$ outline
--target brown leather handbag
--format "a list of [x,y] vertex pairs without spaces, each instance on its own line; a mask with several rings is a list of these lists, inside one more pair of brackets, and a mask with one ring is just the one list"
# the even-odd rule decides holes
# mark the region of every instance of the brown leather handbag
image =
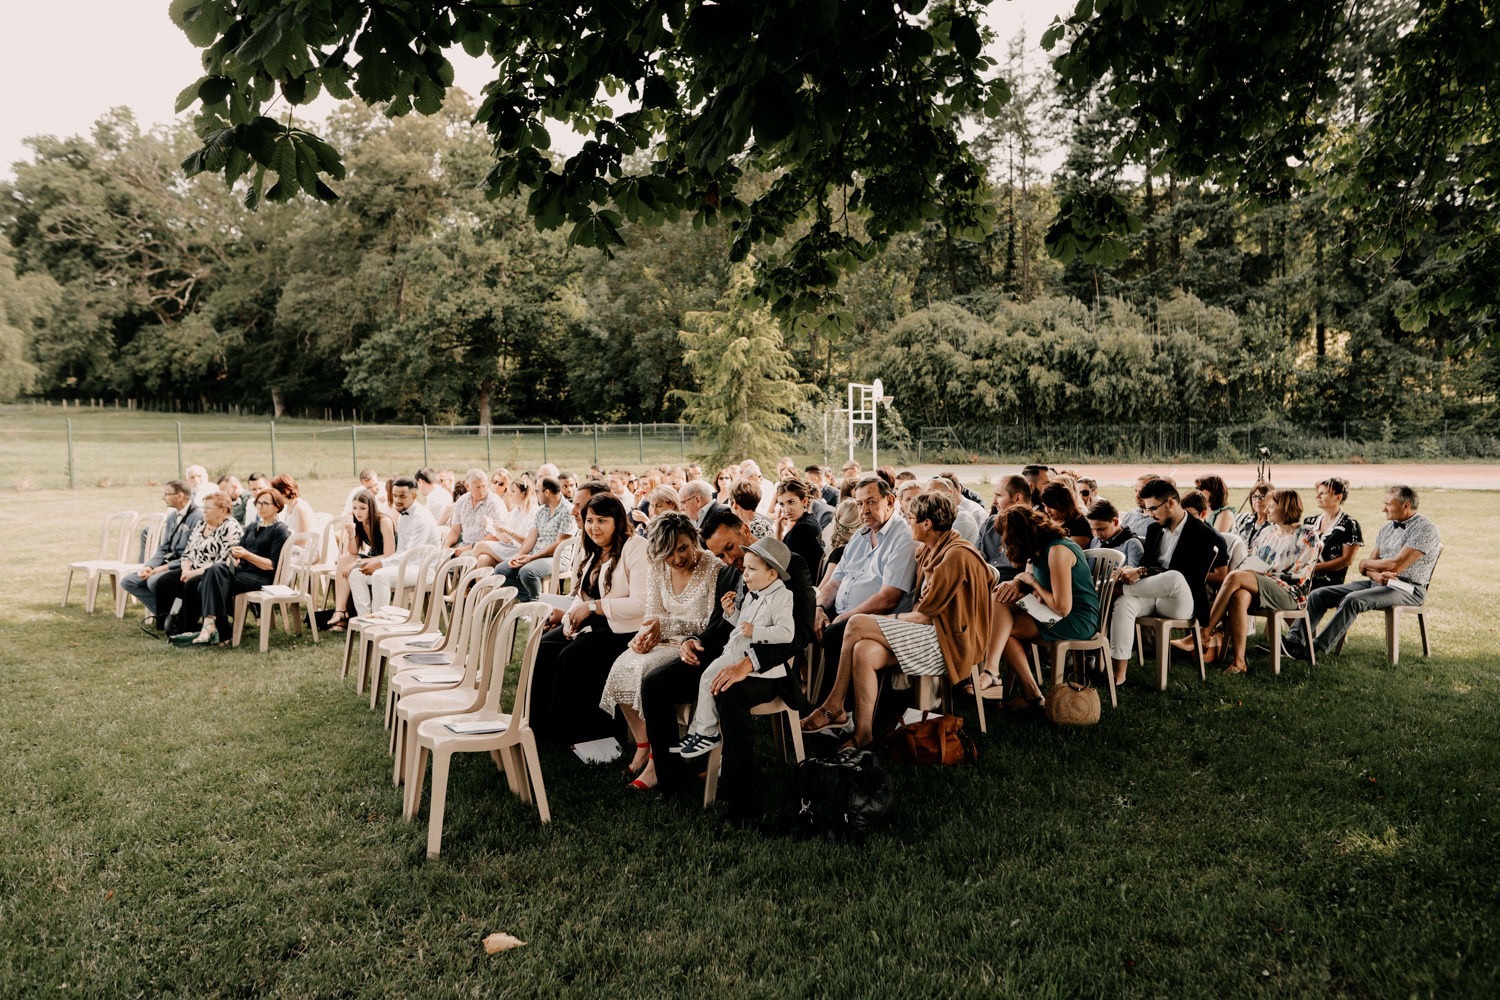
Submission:
[[977,748],[971,736],[965,731],[963,721],[959,716],[935,714],[924,712],[921,720],[900,726],[879,740],[876,748],[885,758],[897,763],[952,765],[977,762]]

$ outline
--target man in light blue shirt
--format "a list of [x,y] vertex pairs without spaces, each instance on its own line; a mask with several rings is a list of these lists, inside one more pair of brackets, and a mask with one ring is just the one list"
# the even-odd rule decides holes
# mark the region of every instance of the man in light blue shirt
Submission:
[[837,673],[846,622],[855,614],[889,614],[910,608],[916,571],[915,546],[909,526],[903,518],[895,516],[896,500],[893,488],[877,475],[862,477],[852,494],[860,509],[863,526],[847,543],[842,559],[828,581],[820,588],[816,624],[820,633],[824,656],[824,677],[830,685]]
[[[1313,646],[1320,657],[1329,655],[1339,648],[1356,617],[1363,612],[1397,606],[1423,605],[1434,566],[1442,547],[1439,531],[1433,522],[1418,512],[1419,497],[1412,487],[1398,484],[1387,491],[1382,509],[1388,520],[1377,535],[1372,555],[1357,565],[1364,580],[1314,589],[1307,600],[1307,611],[1314,630],[1327,612],[1334,612],[1326,625],[1316,633]],[[1308,652],[1300,635],[1283,639],[1283,650],[1294,658],[1308,659]]]

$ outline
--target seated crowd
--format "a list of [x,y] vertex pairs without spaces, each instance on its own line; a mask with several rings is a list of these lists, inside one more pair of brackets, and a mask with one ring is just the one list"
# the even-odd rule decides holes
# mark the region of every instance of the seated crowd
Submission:
[[[1018,712],[1040,709],[1047,699],[1029,665],[1029,643],[1105,636],[1114,684],[1125,684],[1140,618],[1152,615],[1200,624],[1206,660],[1224,656],[1226,674],[1245,673],[1252,614],[1261,609],[1308,609],[1318,656],[1337,652],[1355,616],[1369,609],[1422,603],[1440,547],[1439,533],[1406,485],[1386,491],[1383,524],[1366,559],[1361,525],[1344,509],[1349,485],[1336,477],[1318,482],[1311,513],[1297,491],[1257,482],[1238,517],[1222,477],[1206,474],[1186,493],[1162,475],[1141,476],[1128,502],[1103,497],[1097,481],[1036,464],[997,481],[988,505],[950,472],[925,480],[886,467],[865,475],[853,461],[839,471],[782,460],[771,482],[752,460],[728,466],[709,481],[695,464],[632,472],[591,467],[584,479],[546,464],[534,472],[422,470],[387,481],[365,469],[334,526],[332,629],[390,602],[402,554],[421,546],[452,549],[503,575],[522,601],[535,600],[553,573],[570,572],[573,592],[552,611],[532,675],[531,724],[539,738],[570,744],[614,736],[632,744],[630,786],[675,795],[702,769],[694,760],[722,746],[720,793],[734,819],[755,815],[752,708],[779,698],[802,714],[804,731],[845,730],[857,747],[873,743],[883,677],[943,677]],[[283,548],[296,532],[313,530],[318,518],[290,476],[209,479],[194,465],[162,494],[169,510],[157,550],[121,585],[144,605],[146,628],[166,628],[181,645],[212,645],[227,634],[235,595],[270,584]],[[1094,550],[1118,553],[1113,606],[1103,615]],[[1285,655],[1308,658],[1306,643],[1296,633],[1280,640]],[[1192,650],[1192,635],[1173,644]]]

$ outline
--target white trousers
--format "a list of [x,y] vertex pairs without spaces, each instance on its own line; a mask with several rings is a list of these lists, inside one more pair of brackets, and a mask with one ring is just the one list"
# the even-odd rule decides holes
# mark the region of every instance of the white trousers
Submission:
[[[350,593],[356,616],[366,615],[373,609],[378,609],[390,604],[395,586],[397,570],[396,566],[385,566],[368,575],[356,569],[349,574]],[[407,569],[405,586],[416,586],[419,578],[419,566],[413,565]]]
[[1148,616],[1187,619],[1193,616],[1194,602],[1185,578],[1178,571],[1166,571],[1140,580],[1121,589],[1115,599],[1109,625],[1109,637],[1112,659],[1127,662],[1131,656],[1135,635],[1135,623],[1138,618]]

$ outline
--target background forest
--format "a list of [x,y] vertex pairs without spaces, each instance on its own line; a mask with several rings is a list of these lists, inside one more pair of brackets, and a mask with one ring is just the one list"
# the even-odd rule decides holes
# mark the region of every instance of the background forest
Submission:
[[[1411,455],[1500,455],[1500,362],[1487,308],[1412,310],[1413,289],[1461,266],[1439,224],[1422,240],[1376,252],[1381,217],[1361,211],[1327,161],[1300,163],[1251,194],[1117,159],[1116,120],[1093,94],[1060,94],[1050,73],[1027,65],[1024,39],[1012,41],[1002,67],[1013,95],[999,117],[972,126],[972,143],[984,160],[998,225],[983,243],[954,238],[937,224],[894,239],[888,251],[842,281],[843,312],[790,322],[742,304],[724,229],[685,222],[623,229],[626,245],[610,257],[534,226],[521,197],[487,201],[481,187],[493,153],[466,97],[453,93],[439,114],[391,119],[354,101],[339,107],[319,133],[343,151],[347,173],[334,203],[264,203],[252,212],[218,176],[185,177],[179,164],[198,144],[189,128],[144,133],[123,109],[102,117],[88,137],[37,137],[0,192],[0,399],[130,399],[146,407],[315,417],[357,409],[365,421],[490,423],[703,421],[706,389],[774,378],[804,387],[774,398],[806,427],[840,402],[845,381],[882,378],[896,399],[891,443],[921,435],[983,453],[1014,434],[1100,441],[1129,427],[1184,434],[1190,451],[1239,450],[1229,425],[1254,425],[1287,438],[1333,434]],[[1093,200],[1124,204],[1141,224],[1091,257],[1071,253],[1067,206]],[[1367,96],[1354,73],[1336,97],[1337,113],[1355,121]],[[753,329],[756,351],[716,349],[715,334]],[[1388,39],[1375,29],[1359,40],[1374,60]]]

